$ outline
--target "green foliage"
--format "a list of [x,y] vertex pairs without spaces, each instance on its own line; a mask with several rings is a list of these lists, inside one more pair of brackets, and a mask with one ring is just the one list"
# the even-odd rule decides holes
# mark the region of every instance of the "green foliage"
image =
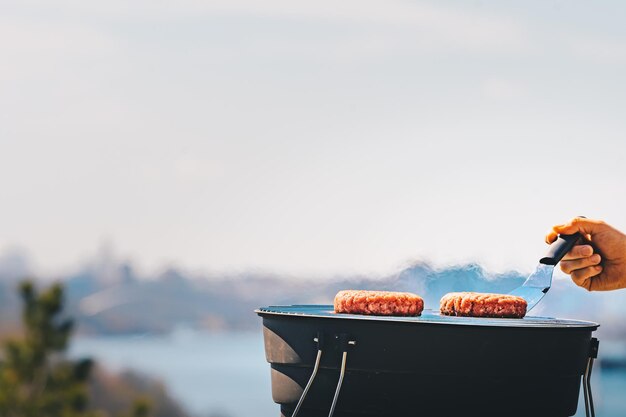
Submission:
[[119,417],[149,417],[151,408],[150,401],[147,399],[137,399],[134,403],[130,412],[125,414],[120,415]]
[[75,361],[66,360],[63,355],[68,345],[73,327],[72,320],[62,317],[63,297],[63,290],[60,284],[53,285],[39,295],[31,282],[23,282],[19,290],[23,303],[23,338],[5,341],[0,368],[0,415],[10,417],[87,417],[95,414],[87,412],[88,400],[86,384],[92,364],[90,359]]
[[[53,285],[41,293],[37,292],[32,282],[26,281],[21,284],[19,290],[23,303],[22,319],[23,323],[23,337],[5,342],[0,358],[0,417],[92,417],[103,416],[101,412],[89,411],[88,382],[93,365],[90,359],[73,361],[66,359],[64,354],[68,346],[73,328],[73,322],[62,315],[63,305],[63,287],[59,284]],[[148,401],[138,401],[129,415],[133,417],[148,417],[150,410]]]

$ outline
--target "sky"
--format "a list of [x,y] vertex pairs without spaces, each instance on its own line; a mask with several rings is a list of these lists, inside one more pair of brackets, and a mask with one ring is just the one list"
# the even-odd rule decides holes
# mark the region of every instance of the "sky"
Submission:
[[0,252],[20,248],[29,253],[41,273],[58,273],[89,257],[105,241],[146,271],[171,264],[204,271],[268,271],[303,276],[361,273],[386,274],[420,260],[442,265],[477,261],[490,271],[531,270],[546,249],[542,237],[551,226],[578,215],[602,219],[626,231],[626,3],[617,1],[465,1],[281,0],[157,1],[1,0],[0,13]]

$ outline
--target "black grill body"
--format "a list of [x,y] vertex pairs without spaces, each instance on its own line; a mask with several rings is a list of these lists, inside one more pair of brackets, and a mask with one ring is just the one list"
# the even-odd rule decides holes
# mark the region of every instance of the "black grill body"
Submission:
[[581,379],[587,365],[592,333],[598,327],[597,323],[532,317],[521,319],[482,319],[439,316],[437,312],[426,310],[419,318],[397,318],[333,314],[331,306],[289,306],[263,308],[256,311],[262,317],[266,358],[271,366],[272,395],[284,417],[290,417],[311,375],[318,350],[322,350],[319,370],[297,417],[327,417],[339,377],[343,352],[347,350],[345,375],[333,417],[380,416],[520,416],[559,417],[570,416],[576,413]]

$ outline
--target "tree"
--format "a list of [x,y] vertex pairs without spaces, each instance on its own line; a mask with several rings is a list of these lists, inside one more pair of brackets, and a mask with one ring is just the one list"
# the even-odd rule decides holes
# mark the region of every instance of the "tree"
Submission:
[[0,364],[0,416],[13,417],[91,417],[99,414],[87,410],[88,405],[87,382],[93,364],[90,359],[72,361],[65,358],[64,353],[67,348],[73,328],[72,320],[62,316],[63,300],[63,288],[59,283],[38,294],[31,281],[21,283],[19,291],[23,302],[23,336],[18,339],[11,339],[5,343]]
[[[63,315],[64,294],[62,284],[55,284],[39,294],[30,280],[20,284],[19,291],[23,304],[22,317],[23,333],[20,338],[10,339],[5,343],[0,354],[0,417],[106,417],[110,414],[99,408],[95,410],[89,403],[89,384],[94,364],[91,359],[69,360],[65,355],[73,330],[73,320]],[[152,413],[152,402],[150,398],[137,396],[127,412],[120,412],[118,417],[149,417]],[[103,372],[101,368],[90,382],[102,385]],[[115,392],[109,392],[105,389],[99,393],[106,398],[117,398]]]

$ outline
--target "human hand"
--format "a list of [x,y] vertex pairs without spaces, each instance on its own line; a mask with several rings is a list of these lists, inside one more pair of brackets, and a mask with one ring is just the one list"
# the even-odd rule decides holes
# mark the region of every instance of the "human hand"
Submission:
[[560,264],[561,270],[570,275],[574,283],[590,291],[605,291],[626,288],[626,235],[602,221],[577,217],[562,225],[557,225],[547,234],[545,239],[548,244],[554,242],[559,234],[571,234],[579,232],[584,236],[585,240],[572,248],[563,258]]

